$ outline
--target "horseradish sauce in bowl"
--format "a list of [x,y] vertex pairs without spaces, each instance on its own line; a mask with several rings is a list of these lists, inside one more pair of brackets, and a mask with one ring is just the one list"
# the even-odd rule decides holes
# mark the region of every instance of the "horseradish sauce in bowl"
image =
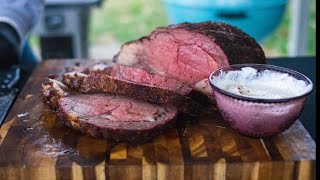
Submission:
[[243,134],[253,137],[266,137],[275,135],[289,128],[300,115],[303,109],[307,97],[313,89],[313,85],[310,79],[302,74],[293,70],[277,66],[262,64],[236,64],[220,68],[213,72],[209,77],[209,82],[213,90],[213,93],[219,110],[224,119],[230,127]]

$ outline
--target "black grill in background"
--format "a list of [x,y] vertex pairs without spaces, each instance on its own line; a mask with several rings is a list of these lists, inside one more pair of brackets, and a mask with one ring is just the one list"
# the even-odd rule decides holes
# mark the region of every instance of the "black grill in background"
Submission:
[[68,36],[57,36],[55,37],[41,37],[40,40],[41,51],[41,55],[43,59],[58,58],[70,58],[75,57],[74,50],[72,47],[72,37]]
[[40,47],[41,55],[43,60],[55,58],[55,59],[64,58],[88,58],[88,36],[90,20],[91,7],[96,6],[100,6],[104,0],[47,0],[46,2],[44,11],[37,25],[34,29],[33,33],[39,38],[40,42]]

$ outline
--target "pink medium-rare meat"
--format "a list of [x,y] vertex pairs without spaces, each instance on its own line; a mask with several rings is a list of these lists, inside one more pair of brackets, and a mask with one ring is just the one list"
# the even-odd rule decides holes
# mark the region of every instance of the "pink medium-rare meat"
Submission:
[[[152,87],[166,90],[174,92],[183,96],[188,97],[183,100],[180,97],[180,104],[184,102],[188,103],[189,108],[194,108],[199,107],[197,108],[202,108],[195,104],[195,102],[205,106],[215,102],[210,101],[207,97],[198,91],[194,90],[190,87],[185,84],[187,83],[183,83],[175,79],[160,75],[152,74],[142,69],[134,67],[118,65],[116,64],[112,67],[108,68],[111,75],[113,77],[116,79],[130,82]],[[192,111],[196,113],[196,108]],[[192,101],[189,101],[191,97]]]
[[176,79],[210,96],[212,91],[208,83],[208,77],[213,71],[221,67],[231,64],[254,63],[266,63],[266,59],[263,50],[256,41],[247,34],[237,28],[224,23],[206,22],[204,23],[185,23],[158,28],[151,32],[150,36],[141,38],[135,41],[129,42],[123,45],[120,51],[114,58],[114,62],[120,64],[134,66],[142,68],[152,73]]
[[192,99],[200,97],[196,91],[195,93],[193,89],[174,79],[172,79],[162,76],[150,74],[143,70],[138,68],[118,65],[103,68],[103,64],[97,64],[86,72],[71,72],[63,74],[62,82],[71,89],[84,93],[110,93],[129,97],[160,104],[169,104],[175,106],[181,111],[193,115],[198,115],[203,107]]
[[118,141],[124,141],[138,143],[147,141],[158,135],[173,124],[178,111],[175,107],[168,105],[160,105],[122,96],[113,95],[104,93],[88,94],[79,93],[72,91],[58,81],[48,78],[42,83],[41,92],[42,100],[45,105],[58,112],[58,114],[62,119],[66,125],[85,134],[104,139]]
[[163,76],[150,74],[146,71],[142,69],[132,67],[117,65],[116,65],[112,68],[111,75],[113,78],[120,80],[124,80],[148,86],[157,87],[171,91],[175,92],[181,95],[188,95],[192,90],[193,89],[189,87],[183,83],[174,79]]

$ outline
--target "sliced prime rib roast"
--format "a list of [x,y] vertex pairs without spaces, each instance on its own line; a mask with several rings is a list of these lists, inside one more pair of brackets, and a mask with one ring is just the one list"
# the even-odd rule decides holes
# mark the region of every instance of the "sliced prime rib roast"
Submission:
[[85,93],[110,93],[129,97],[145,101],[154,102],[152,103],[169,104],[175,106],[181,111],[193,115],[198,115],[203,107],[191,98],[197,98],[201,95],[191,88],[176,80],[162,76],[149,74],[149,73],[141,69],[133,67],[117,65],[110,67],[103,64],[98,64],[82,72],[79,71],[66,73],[63,75],[62,82],[70,88],[77,91]]
[[211,95],[211,89],[208,83],[208,77],[213,71],[223,66],[231,64],[256,63],[265,64],[266,60],[263,50],[257,42],[247,34],[235,27],[224,23],[209,22],[200,23],[185,23],[157,28],[147,37],[143,37],[137,40],[126,43],[122,46],[119,52],[114,58],[114,63],[130,66],[134,66],[142,68],[152,73],[176,79],[208,95]]
[[177,110],[175,107],[168,105],[160,105],[138,100],[131,98],[104,93],[90,94],[79,93],[72,91],[59,81],[53,79],[47,78],[43,83],[41,87],[42,102],[46,105],[56,111],[66,125],[81,132],[92,136],[109,140],[120,141],[124,141],[138,143],[147,141],[158,135],[163,131],[169,127],[175,122],[175,118],[177,114]]

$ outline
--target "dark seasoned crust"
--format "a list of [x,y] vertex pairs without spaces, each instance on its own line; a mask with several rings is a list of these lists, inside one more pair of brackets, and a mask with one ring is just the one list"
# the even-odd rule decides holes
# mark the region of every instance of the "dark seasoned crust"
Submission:
[[41,96],[40,96],[43,103],[51,109],[56,111],[57,109],[58,111],[58,102],[60,98],[68,95],[70,91],[65,85],[58,81],[53,78],[55,77],[47,77],[45,79],[41,85],[41,89],[40,90]]
[[[203,107],[199,104],[195,102],[192,98],[188,97],[188,94],[184,95],[181,95],[173,91],[168,90],[157,87],[148,86],[126,81],[119,80],[115,79],[109,75],[104,73],[91,73],[87,75],[83,74],[71,73],[64,74],[62,82],[70,88],[77,91],[85,93],[102,93],[100,92],[110,93],[118,95],[125,96],[141,100],[155,103],[168,104],[172,105],[176,107],[181,111],[193,115],[198,115]],[[198,93],[193,93],[193,91],[190,91],[189,95],[193,96]]]
[[[41,98],[44,104],[50,108],[50,109],[55,110],[65,125],[83,133],[94,137],[101,138],[108,140],[117,141],[125,141],[131,143],[143,143],[151,140],[155,137],[162,133],[167,129],[172,127],[175,123],[177,111],[174,107],[168,105],[162,106],[171,115],[165,119],[167,120],[160,120],[152,122],[154,124],[147,127],[131,128],[120,128],[123,126],[104,126],[100,124],[93,124],[89,117],[83,117],[83,115],[76,114],[73,112],[66,111],[65,107],[67,102],[62,100],[73,96],[76,100],[79,96],[83,96],[84,94],[73,92],[68,89],[60,82],[50,78],[46,78],[46,79],[41,86]],[[71,104],[71,106],[78,106],[75,104]],[[92,106],[88,99],[89,106]],[[91,95],[84,95],[89,97]]]
[[206,21],[208,22],[196,23],[184,23],[176,25],[172,25],[168,27],[160,28],[158,29],[176,29],[182,28],[191,32],[199,33],[207,36],[211,38],[215,43],[219,45],[226,55],[230,64],[255,63],[265,64],[266,60],[264,52],[261,47],[256,41],[256,40],[251,37],[247,34],[238,28],[222,22],[218,22]]

